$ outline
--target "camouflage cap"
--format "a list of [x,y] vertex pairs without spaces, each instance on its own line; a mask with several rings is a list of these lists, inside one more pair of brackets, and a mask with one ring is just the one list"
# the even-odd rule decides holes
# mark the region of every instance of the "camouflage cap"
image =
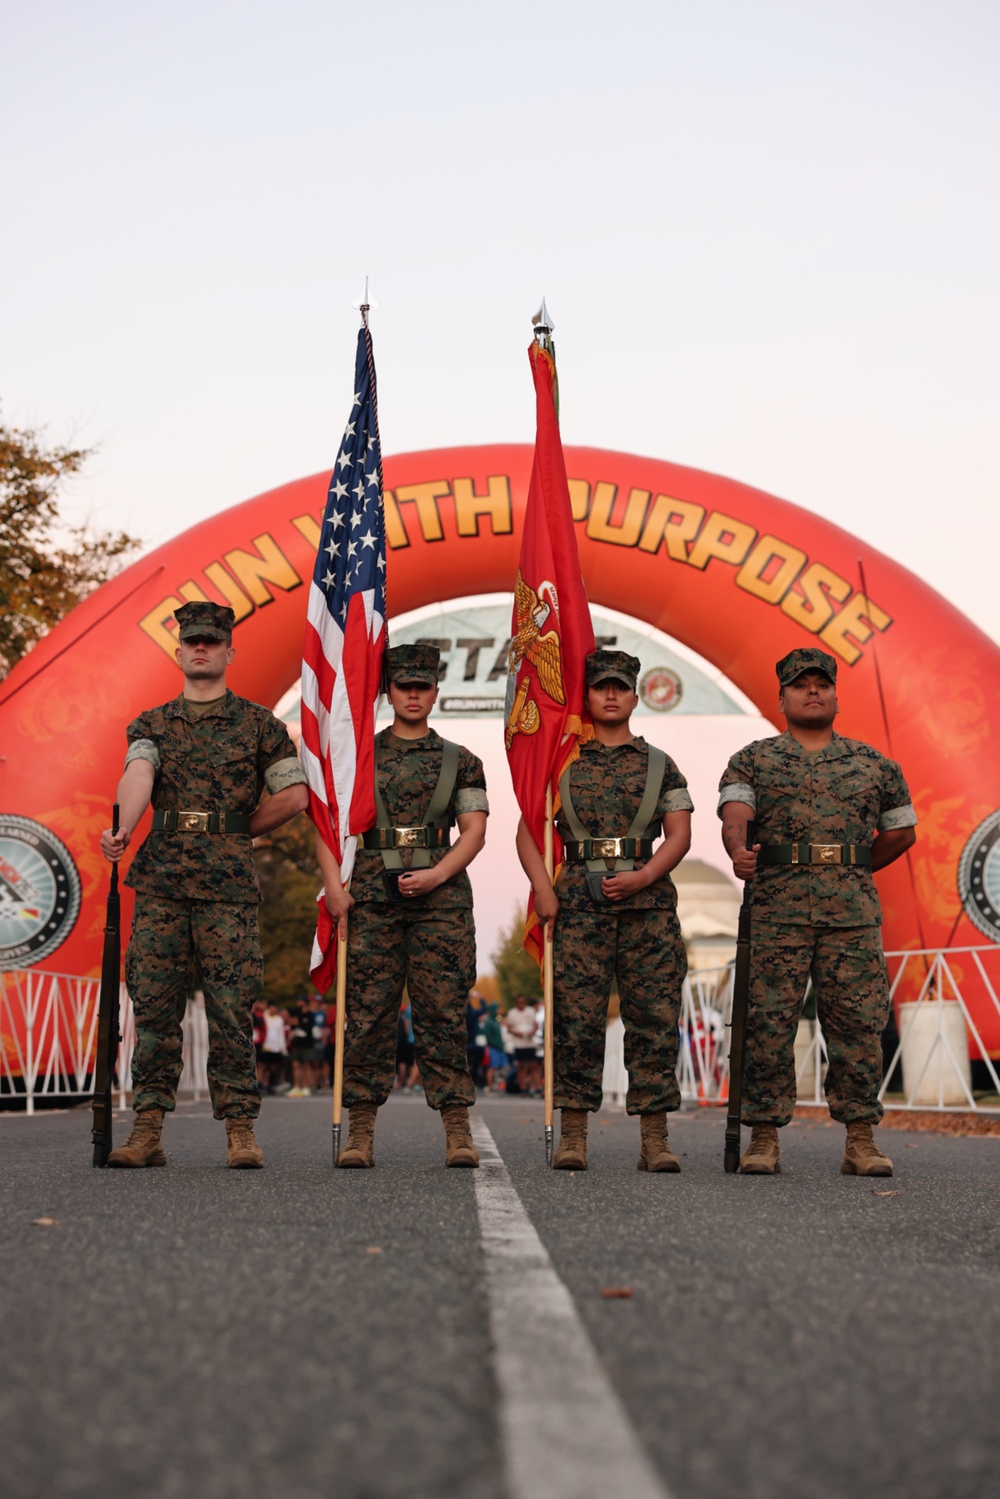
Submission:
[[194,636],[203,636],[217,640],[227,640],[231,638],[235,622],[235,615],[232,608],[205,601],[194,601],[185,604],[173,613],[179,627],[178,636],[181,641]]
[[585,683],[588,688],[601,681],[611,679],[635,692],[638,676],[641,666],[639,659],[623,651],[607,649],[599,649],[587,655],[585,663]]
[[807,671],[817,671],[826,675],[832,683],[836,685],[837,665],[835,658],[818,648],[801,648],[791,651],[776,664],[776,669],[779,685],[782,689],[794,681],[796,677]]
[[385,652],[384,669],[386,680],[391,683],[417,683],[428,686],[437,685],[440,661],[440,650],[435,646],[423,643],[392,647]]

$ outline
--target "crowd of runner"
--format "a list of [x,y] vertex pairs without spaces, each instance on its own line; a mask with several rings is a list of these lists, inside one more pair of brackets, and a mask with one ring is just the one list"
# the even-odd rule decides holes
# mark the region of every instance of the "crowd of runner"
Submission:
[[[302,1097],[332,1090],[336,1009],[317,994],[287,1006],[261,1001],[253,1008],[253,1036],[259,1085],[263,1094]],[[489,1002],[476,990],[472,990],[466,1008],[469,1072],[478,1090],[531,1097],[543,1095],[544,1006],[520,995],[504,1014],[496,1001]],[[411,1094],[422,1091],[416,1062],[411,1006],[405,997],[397,1019],[396,1090]]]

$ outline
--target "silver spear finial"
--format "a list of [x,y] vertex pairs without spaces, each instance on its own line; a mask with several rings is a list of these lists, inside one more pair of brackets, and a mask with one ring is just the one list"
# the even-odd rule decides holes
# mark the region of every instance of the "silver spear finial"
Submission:
[[369,311],[377,310],[380,304],[369,296],[369,279],[366,274],[364,292],[352,301],[352,306],[361,312],[363,326],[367,328]]
[[554,325],[548,310],[543,296],[540,308],[532,318],[535,331],[536,341],[543,341],[548,334],[549,338],[554,330]]

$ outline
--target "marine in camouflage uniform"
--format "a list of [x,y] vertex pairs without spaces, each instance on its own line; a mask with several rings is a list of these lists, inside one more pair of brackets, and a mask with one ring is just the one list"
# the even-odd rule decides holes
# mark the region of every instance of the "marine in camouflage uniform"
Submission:
[[[535,908],[542,919],[556,902],[553,948],[554,1012],[554,1103],[561,1111],[561,1140],[552,1164],[561,1170],[585,1168],[587,1115],[601,1107],[608,1004],[613,982],[617,981],[625,1033],[625,1060],[629,1075],[626,1112],[641,1116],[643,1146],[638,1168],[677,1171],[680,1163],[667,1144],[666,1114],[681,1106],[677,1077],[681,991],[688,964],[676,913],[677,893],[668,874],[690,847],[691,800],[685,779],[669,756],[664,756],[662,781],[641,832],[643,850],[605,859],[594,869],[593,849],[580,848],[579,830],[592,839],[627,839],[643,803],[651,751],[644,739],[632,735],[628,720],[637,702],[638,659],[622,651],[598,650],[587,657],[585,681],[596,738],[585,743],[567,773],[573,819],[564,803],[555,821],[566,855],[553,892],[539,854],[522,822],[517,845],[535,892]],[[662,830],[666,839],[653,854],[652,841]]]
[[[427,832],[429,811],[441,776],[445,741],[427,725],[427,715],[436,697],[440,657],[436,646],[414,645],[391,648],[384,659],[395,723],[375,736],[375,773],[387,824],[360,839],[348,895],[341,903],[349,911],[345,1032],[344,1101],[349,1111],[350,1133],[338,1166],[372,1166],[375,1113],[391,1092],[395,1076],[397,1018],[405,985],[411,1002],[416,1059],[427,1104],[441,1113],[446,1133],[447,1165],[478,1165],[468,1126],[468,1109],[476,1099],[467,1061],[466,1003],[477,974],[472,889],[466,867],[483,845],[488,804],[483,763],[466,748],[457,746],[457,767],[450,793]],[[319,847],[327,891],[339,886],[338,872],[322,842]],[[449,848],[449,828],[457,822],[460,838]],[[327,899],[333,915],[343,913]]]
[[[846,1173],[891,1175],[891,1162],[874,1147],[871,1130],[884,1113],[878,1095],[882,1073],[881,1036],[889,1015],[889,994],[880,932],[881,912],[871,870],[887,866],[913,843],[916,818],[901,768],[869,745],[835,734],[837,661],[818,649],[793,650],[777,664],[781,708],[789,725],[787,732],[749,745],[732,757],[721,780],[719,809],[725,842],[739,878],[752,877],[751,987],[742,1104],[743,1122],[753,1125],[752,1143],[741,1164],[745,1173],[772,1174],[778,1167],[777,1129],[791,1120],[796,1096],[794,1041],[807,983],[811,976],[829,1057],[826,1091],[832,1117],[848,1126],[848,1147],[841,1167]],[[754,819],[756,854],[745,850],[747,818]]]
[[[227,1122],[229,1165],[258,1166],[263,1158],[251,1127],[260,1109],[250,1012],[261,994],[263,965],[256,920],[260,894],[252,853],[252,837],[278,826],[306,805],[305,779],[287,730],[268,710],[225,689],[225,670],[232,658],[233,610],[213,604],[193,602],[176,611],[179,628],[178,659],[186,676],[184,693],[172,701],[143,713],[129,725],[125,771],[117,795],[121,808],[121,832],[102,835],[102,849],[108,857],[119,857],[150,800],[154,810],[153,827],[138,851],[124,882],[136,891],[135,913],[124,973],[135,1013],[136,1041],[132,1065],[135,1137],[109,1156],[110,1166],[164,1165],[159,1133],[164,1112],[173,1110],[181,1067],[182,1020],[188,995],[197,982],[204,992],[209,1036],[208,1079],[214,1117]],[[258,811],[265,787],[271,796]]]

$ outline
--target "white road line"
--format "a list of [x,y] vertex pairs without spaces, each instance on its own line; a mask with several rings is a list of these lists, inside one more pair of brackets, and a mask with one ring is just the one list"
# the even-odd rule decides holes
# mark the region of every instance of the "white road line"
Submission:
[[651,1465],[583,1327],[566,1285],[559,1277],[522,1204],[487,1126],[473,1115],[472,1130],[483,1166],[475,1175],[476,1199],[484,1254],[509,1499],[652,1499],[669,1499],[669,1493]]

